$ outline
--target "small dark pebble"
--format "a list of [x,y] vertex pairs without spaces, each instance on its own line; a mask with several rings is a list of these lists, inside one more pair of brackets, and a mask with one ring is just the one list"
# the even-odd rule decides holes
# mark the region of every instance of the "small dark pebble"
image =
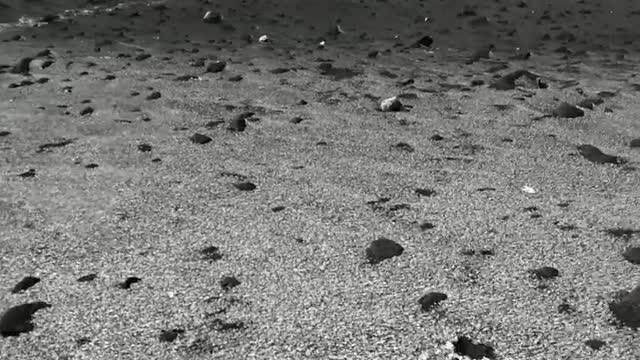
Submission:
[[0,131],[0,137],[2,137],[7,136],[11,134],[11,132],[7,131]]
[[284,206],[276,206],[271,209],[273,213],[274,212],[278,212],[282,211],[287,208]]
[[145,53],[144,53],[135,57],[135,60],[138,61],[142,61],[147,59],[151,57],[151,54]]
[[457,341],[453,342],[454,348],[454,352],[460,355],[467,356],[473,359],[480,359],[484,358],[491,359],[495,359],[496,357],[495,350],[490,346],[482,344],[474,344],[471,339],[464,336],[459,336]]
[[594,350],[598,350],[605,346],[606,344],[606,342],[596,339],[591,339],[586,341],[585,340],[585,345],[586,345],[592,349]]
[[636,265],[640,265],[640,247],[630,247],[623,253],[623,257],[628,261]]
[[630,141],[629,146],[632,148],[640,148],[640,138],[637,138]]
[[430,137],[430,139],[434,141],[440,141],[444,139],[441,135],[436,134]]
[[400,142],[390,146],[393,148],[403,151],[409,152],[413,152],[415,151],[413,147],[410,145],[404,142]]
[[203,134],[198,133],[194,133],[190,138],[190,139],[193,143],[200,144],[205,144],[211,142],[212,140],[213,139],[208,136]]
[[640,230],[638,230],[627,228],[613,228],[611,229],[607,229],[606,232],[610,235],[620,238],[627,239],[627,240],[631,238],[634,234],[640,234]]
[[93,113],[94,111],[95,110],[91,107],[87,107],[80,111],[80,115],[83,116],[89,115]]
[[448,297],[446,294],[438,292],[430,292],[420,298],[418,302],[421,306],[422,311],[428,311],[442,301],[446,300]]
[[294,124],[298,124],[302,122],[303,120],[303,118],[301,117],[294,117],[290,119],[290,122]]
[[153,92],[149,95],[148,95],[146,99],[149,100],[155,100],[161,98],[161,93],[157,91],[154,92]]
[[559,271],[553,267],[549,267],[545,266],[537,269],[528,270],[533,275],[538,279],[550,279],[559,276]]
[[162,330],[159,336],[159,341],[162,342],[172,342],[177,338],[179,334],[182,334],[186,331],[183,329],[172,329],[170,330]]
[[233,186],[239,190],[244,191],[252,191],[256,189],[256,185],[250,182],[242,182],[240,183],[234,183]]
[[423,231],[435,228],[435,225],[429,222],[422,222],[424,223],[420,224],[420,229]]
[[32,331],[34,328],[32,321],[33,316],[38,310],[51,307],[51,305],[41,301],[40,302],[26,303],[9,308],[0,318],[0,335],[3,337],[18,336],[22,333],[26,333]]
[[370,264],[376,264],[382,261],[403,254],[404,248],[400,245],[394,241],[383,237],[380,238],[371,242],[369,247],[366,250],[366,257]]
[[90,282],[96,279],[97,278],[97,274],[93,273],[85,275],[77,279],[78,282]]
[[119,287],[123,289],[130,289],[131,285],[138,282],[142,281],[143,280],[137,277],[128,277],[124,282],[119,284]]
[[137,148],[138,148],[139,151],[144,152],[150,152],[152,150],[152,146],[147,144],[139,144]]
[[566,102],[562,102],[552,111],[552,115],[556,117],[565,118],[575,118],[584,116],[584,111]]
[[217,73],[223,71],[226,67],[227,63],[224,61],[217,61],[211,63],[207,65],[206,72],[209,73]]
[[27,276],[17,283],[11,291],[11,293],[16,294],[20,292],[24,291],[32,287],[37,284],[40,280],[39,278],[31,276]]
[[601,164],[614,164],[618,165],[625,164],[626,160],[616,156],[606,154],[596,147],[591,145],[587,145],[583,144],[576,147],[580,154],[586,159],[594,163]]
[[30,178],[35,176],[36,174],[36,170],[34,169],[30,169],[25,172],[18,174],[17,176],[24,178]]
[[234,277],[232,276],[228,276],[223,278],[220,280],[220,286],[221,286],[223,290],[227,291],[241,284],[241,282]]
[[417,188],[416,190],[415,188],[415,193],[420,196],[430,197],[436,194],[436,191],[431,189]]
[[232,82],[238,82],[244,79],[243,78],[241,75],[236,75],[231,77],[227,80],[229,81]]
[[219,248],[216,246],[210,246],[201,250],[200,253],[204,255],[204,260],[215,261],[219,260],[222,258],[222,254],[219,253]]

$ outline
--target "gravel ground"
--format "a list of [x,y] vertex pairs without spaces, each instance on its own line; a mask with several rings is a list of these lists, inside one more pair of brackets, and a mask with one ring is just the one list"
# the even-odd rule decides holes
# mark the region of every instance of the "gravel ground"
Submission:
[[[131,43],[107,45],[95,53],[96,42],[56,38],[44,28],[33,29],[39,38],[1,44],[0,64],[13,64],[55,42],[52,66],[31,71],[31,76],[0,73],[0,118],[2,169],[0,203],[0,311],[39,300],[52,306],[35,311],[32,331],[0,338],[0,359],[447,359],[455,353],[504,359],[638,359],[638,332],[615,318],[608,305],[640,285],[639,267],[624,253],[640,244],[639,233],[617,236],[611,229],[640,230],[638,150],[629,144],[640,135],[637,94],[631,75],[636,58],[632,54],[614,63],[596,52],[580,59],[579,70],[566,71],[561,54],[540,55],[528,63],[511,61],[501,75],[525,67],[550,84],[545,90],[525,84],[507,92],[488,88],[494,77],[487,69],[511,55],[497,51],[494,58],[464,66],[469,50],[438,48],[391,52],[373,59],[366,56],[372,48],[391,47],[392,41],[336,47],[309,52],[282,32],[274,44],[226,45],[216,49],[200,46],[202,53],[175,52],[142,36]],[[561,100],[574,104],[601,91],[617,92],[580,118],[531,118],[550,113]],[[576,149],[586,143],[626,160],[625,164],[595,164]],[[356,76],[337,81],[321,73],[316,66],[333,58],[333,66],[355,70]],[[381,99],[404,93],[405,112],[381,112],[374,109]],[[213,74],[188,64],[197,57],[226,60],[225,70]],[[109,15],[78,19],[72,31],[96,26],[108,34]],[[431,291],[445,294],[447,298],[425,311],[418,300]],[[245,131],[226,130],[236,116],[250,110]],[[26,275],[40,279],[28,289],[11,291]],[[45,84],[9,88],[10,83],[49,77]],[[392,250],[378,249],[371,243],[383,237],[392,241]],[[534,276],[533,269],[555,268],[559,276]],[[189,139],[197,132],[212,139],[200,145]],[[199,79],[175,82],[177,76],[194,73]],[[485,80],[485,86],[468,86],[473,79]],[[580,85],[562,88],[566,81],[578,79]],[[399,86],[397,82],[411,77],[413,85]],[[467,339],[486,346],[463,346]],[[36,176],[16,176],[32,168]],[[133,60],[141,53],[152,55],[149,59]],[[89,105],[93,112],[79,115]]]

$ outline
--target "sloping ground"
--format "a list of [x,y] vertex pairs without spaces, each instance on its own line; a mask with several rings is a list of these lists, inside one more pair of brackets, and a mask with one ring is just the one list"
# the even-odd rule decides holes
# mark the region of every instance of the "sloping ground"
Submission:
[[[104,14],[26,31],[37,38],[2,43],[1,63],[15,65],[21,57],[33,56],[52,42],[52,53],[39,55],[22,74],[0,74],[0,145],[2,160],[0,283],[7,290],[0,293],[0,359],[441,359],[452,353],[500,359],[633,359],[638,357],[638,293],[625,294],[640,285],[637,249],[639,245],[638,109],[635,53],[535,51],[530,60],[510,60],[505,43],[498,43],[494,57],[467,64],[474,50],[448,49],[439,43],[455,42],[455,35],[433,34],[433,46],[405,49],[429,31],[394,36],[374,22],[359,21],[358,28],[373,30],[368,41],[343,18],[345,32],[320,50],[312,28],[287,26],[299,7],[276,8],[263,1],[260,7],[229,12],[221,25],[199,23],[200,10],[130,8],[111,16]],[[488,85],[520,68],[540,76],[540,81],[519,79],[512,90],[500,91]],[[397,95],[407,111],[376,112],[380,100]],[[562,102],[581,105],[583,116],[568,118],[557,106]],[[336,2],[345,18],[356,16],[357,5]],[[157,41],[147,32],[158,19],[166,18]],[[227,63],[221,72],[205,72],[219,58]],[[399,30],[402,6],[388,22]],[[436,304],[422,297],[430,293],[447,295]],[[271,43],[256,42],[263,32],[273,38]],[[255,36],[251,43],[242,42],[245,29]],[[256,11],[256,22],[241,22]],[[59,38],[65,25],[72,36]],[[545,44],[551,50],[562,45],[555,41]]]

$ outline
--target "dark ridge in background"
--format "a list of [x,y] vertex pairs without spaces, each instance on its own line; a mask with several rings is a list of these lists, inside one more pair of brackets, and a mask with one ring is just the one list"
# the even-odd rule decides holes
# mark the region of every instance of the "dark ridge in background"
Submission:
[[[434,37],[434,47],[478,48],[479,39],[493,42],[499,47],[537,49],[544,44],[563,45],[575,50],[605,51],[613,46],[622,47],[628,52],[640,50],[635,41],[640,35],[640,3],[633,0],[548,0],[544,1],[506,0],[489,1],[483,0],[283,0],[276,1],[258,0],[167,0],[166,22],[151,21],[147,16],[134,21],[129,17],[134,5],[145,1],[81,0],[0,0],[0,22],[11,23],[24,16],[36,19],[52,14],[59,14],[66,9],[90,9],[97,6],[107,8],[119,3],[125,4],[103,24],[116,26],[136,22],[135,36],[158,36],[168,38],[178,33],[189,34],[191,40],[206,40],[212,28],[201,24],[200,18],[208,10],[219,12],[237,29],[236,33],[260,35],[256,32],[275,34],[285,28],[288,35],[322,36],[338,21],[344,30],[353,35],[350,40],[357,39],[357,34],[366,33],[373,39],[388,40],[390,34],[397,32],[404,40],[426,34]],[[92,26],[98,32],[101,26]],[[98,34],[87,33],[87,37]],[[155,12],[148,6],[149,13]]]

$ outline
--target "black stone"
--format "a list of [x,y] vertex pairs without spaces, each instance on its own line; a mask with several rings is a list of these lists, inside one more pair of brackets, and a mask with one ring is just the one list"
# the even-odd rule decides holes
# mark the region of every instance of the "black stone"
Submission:
[[237,183],[233,184],[238,190],[245,191],[252,191],[256,189],[256,185],[250,182],[240,182],[242,183]]
[[592,349],[597,351],[606,345],[606,342],[596,339],[591,339],[586,341],[585,340],[585,345],[586,345]]
[[637,138],[630,141],[629,146],[632,148],[640,148],[640,138]]
[[89,106],[81,110],[79,114],[82,116],[84,116],[92,114],[94,111],[94,109],[93,108]]
[[207,73],[217,73],[223,71],[226,67],[227,63],[224,61],[217,61],[208,64],[206,70]]
[[153,92],[149,95],[148,95],[146,99],[149,100],[155,100],[161,98],[161,93],[157,91],[154,92]]
[[436,191],[434,190],[421,188],[417,188],[416,190],[415,188],[415,193],[420,196],[430,197],[436,194]]
[[162,330],[159,336],[159,341],[162,342],[172,342],[177,338],[179,334],[182,334],[186,331],[183,329],[172,329],[170,330]]
[[119,287],[123,289],[130,289],[131,285],[138,282],[142,281],[143,280],[137,277],[128,277],[124,282],[119,284]]
[[610,303],[609,308],[616,318],[620,323],[634,329],[640,328],[640,284],[634,290],[622,297],[619,301]]
[[33,177],[36,175],[36,170],[34,169],[29,169],[28,171],[18,174],[17,176],[24,178],[28,178]]
[[150,152],[152,150],[152,146],[147,144],[139,144],[138,146],[138,150],[142,152]]
[[556,117],[565,118],[575,118],[584,116],[584,111],[566,102],[562,102],[552,111],[552,115]]
[[559,271],[556,269],[552,267],[545,266],[540,268],[536,269],[529,270],[529,274],[530,273],[539,279],[550,279],[559,276]]
[[453,342],[454,350],[458,355],[467,356],[473,359],[482,359],[483,357],[489,359],[495,359],[496,357],[495,350],[490,346],[482,344],[474,344],[468,337],[462,336],[458,337],[457,341]]
[[219,253],[219,248],[216,246],[210,246],[205,248],[200,251],[201,254],[204,255],[204,260],[215,261],[219,260],[222,258],[222,254]]
[[96,279],[97,278],[97,274],[93,273],[85,275],[77,279],[78,282],[90,282]]
[[209,136],[202,134],[198,133],[194,133],[190,138],[190,139],[193,143],[200,144],[204,144],[208,143],[213,140]]
[[640,265],[640,247],[630,247],[623,253],[623,257],[628,261],[634,264],[639,265]]
[[383,237],[380,238],[371,242],[369,247],[366,250],[366,257],[370,264],[376,264],[382,261],[403,254],[404,248],[400,245],[394,241]]
[[51,305],[47,303],[39,301],[40,302],[27,303],[9,308],[0,318],[0,335],[3,337],[18,336],[22,333],[30,332],[34,327],[32,323],[31,323],[33,315],[40,309],[51,307]]
[[418,302],[421,306],[422,311],[428,311],[442,301],[446,300],[448,297],[446,294],[438,292],[430,292],[420,298]]
[[601,164],[610,164],[621,165],[626,163],[626,160],[616,156],[606,154],[596,147],[591,145],[583,144],[576,147],[579,153],[586,159],[594,163]]
[[15,294],[21,292],[30,288],[40,282],[40,279],[36,277],[28,276],[27,276],[17,283],[11,291],[11,293]]
[[228,276],[223,278],[220,280],[220,286],[221,286],[223,290],[227,291],[241,284],[241,282],[234,277],[232,276]]

